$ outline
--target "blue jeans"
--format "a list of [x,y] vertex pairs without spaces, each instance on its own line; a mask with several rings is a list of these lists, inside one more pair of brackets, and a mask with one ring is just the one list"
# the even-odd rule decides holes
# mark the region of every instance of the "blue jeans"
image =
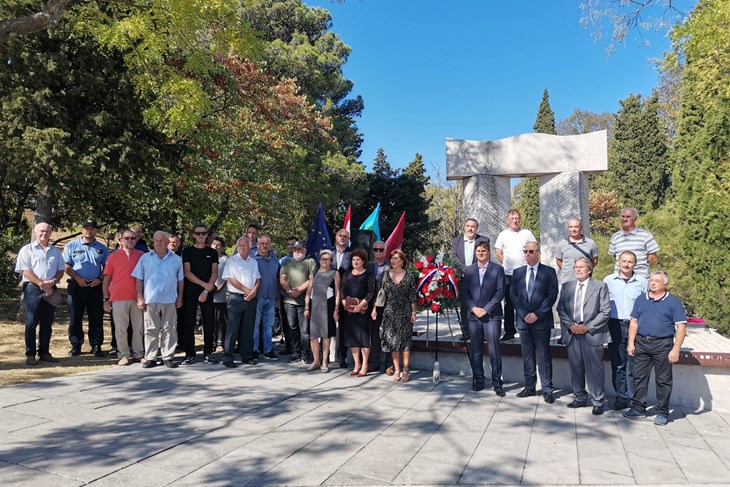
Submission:
[[633,357],[629,356],[627,352],[628,324],[625,319],[623,321],[611,318],[608,323],[612,341],[608,346],[612,369],[612,383],[618,399],[619,398],[628,402],[632,396],[634,391],[633,376]]
[[259,348],[261,332],[263,332],[263,353],[267,353],[271,352],[273,347],[272,342],[272,328],[275,317],[275,311],[276,299],[268,298],[259,298],[257,305],[257,313],[253,336],[253,348],[256,353],[260,352]]

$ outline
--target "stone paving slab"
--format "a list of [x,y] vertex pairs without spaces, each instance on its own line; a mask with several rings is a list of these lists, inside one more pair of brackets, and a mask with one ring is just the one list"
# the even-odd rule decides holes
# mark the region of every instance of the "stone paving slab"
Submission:
[[302,365],[277,361],[230,370],[200,363],[189,367],[145,369],[135,365],[0,389],[0,485],[7,486],[226,485],[459,485],[484,484],[627,485],[730,484],[730,415],[721,411],[695,411],[674,406],[669,426],[659,428],[650,421],[629,421],[613,410],[595,418],[589,408],[567,409],[572,395],[557,390],[555,405],[544,404],[541,397],[516,398],[520,385],[506,384],[508,395],[500,399],[490,390],[472,392],[470,378],[446,375],[440,383],[433,384],[429,371],[412,374],[409,384],[395,383],[391,377],[374,373],[360,379],[334,366],[329,374],[306,371]]

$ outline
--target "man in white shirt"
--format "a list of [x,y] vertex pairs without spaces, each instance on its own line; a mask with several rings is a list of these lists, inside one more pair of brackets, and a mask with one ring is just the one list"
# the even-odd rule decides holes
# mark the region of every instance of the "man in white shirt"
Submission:
[[[52,362],[58,362],[49,352],[52,324],[56,309],[43,298],[51,295],[64,274],[65,267],[63,257],[60,251],[49,242],[53,230],[52,226],[46,223],[39,223],[34,226],[35,241],[21,248],[17,257],[15,272],[22,275],[23,300],[25,308],[25,352],[27,365],[37,365],[36,357],[36,350],[41,361]],[[36,345],[36,330],[40,325],[37,347]]]
[[520,226],[521,220],[521,213],[515,209],[510,209],[507,215],[508,228],[500,233],[495,244],[495,253],[505,272],[505,295],[504,318],[504,334],[499,341],[504,342],[513,339],[516,333],[514,307],[511,299],[510,290],[511,279],[514,270],[526,264],[524,253],[525,244],[537,241],[531,231]]
[[237,253],[227,260],[222,277],[226,281],[229,293],[228,306],[228,323],[226,333],[223,361],[223,365],[229,368],[235,368],[234,357],[234,351],[238,342],[242,362],[255,366],[258,362],[254,356],[253,335],[257,309],[257,294],[260,283],[260,274],[258,264],[255,258],[250,256],[250,242],[248,237],[240,237],[237,242]]

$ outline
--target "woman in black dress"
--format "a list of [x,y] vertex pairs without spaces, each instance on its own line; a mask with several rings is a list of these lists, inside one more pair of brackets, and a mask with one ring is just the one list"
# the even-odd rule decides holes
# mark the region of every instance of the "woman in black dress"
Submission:
[[375,291],[375,278],[373,272],[365,268],[368,257],[366,252],[362,249],[355,249],[351,254],[351,267],[342,278],[340,298],[345,311],[344,316],[340,317],[344,325],[344,337],[343,342],[346,347],[350,347],[354,362],[354,368],[350,375],[362,377],[368,373],[368,361],[371,345],[370,329],[371,321],[370,313]]
[[[383,352],[391,352],[394,370],[393,381],[409,382],[409,366],[412,341],[413,325],[416,320],[416,302],[417,280],[416,274],[405,271],[407,260],[406,255],[399,249],[391,251],[390,270],[384,273],[381,279],[381,286],[385,289],[386,297],[381,328],[381,345]],[[373,319],[376,315],[375,308],[372,313]],[[401,370],[401,355],[403,360]]]

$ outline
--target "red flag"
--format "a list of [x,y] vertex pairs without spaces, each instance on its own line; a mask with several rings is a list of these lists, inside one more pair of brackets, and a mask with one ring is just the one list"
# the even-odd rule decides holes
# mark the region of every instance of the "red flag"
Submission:
[[348,208],[342,228],[346,230],[350,233],[351,223],[351,205],[349,205]]
[[404,236],[405,222],[405,210],[401,216],[396,226],[391,234],[385,243],[386,251],[386,256],[389,257],[391,252],[396,249],[400,249],[403,241]]

